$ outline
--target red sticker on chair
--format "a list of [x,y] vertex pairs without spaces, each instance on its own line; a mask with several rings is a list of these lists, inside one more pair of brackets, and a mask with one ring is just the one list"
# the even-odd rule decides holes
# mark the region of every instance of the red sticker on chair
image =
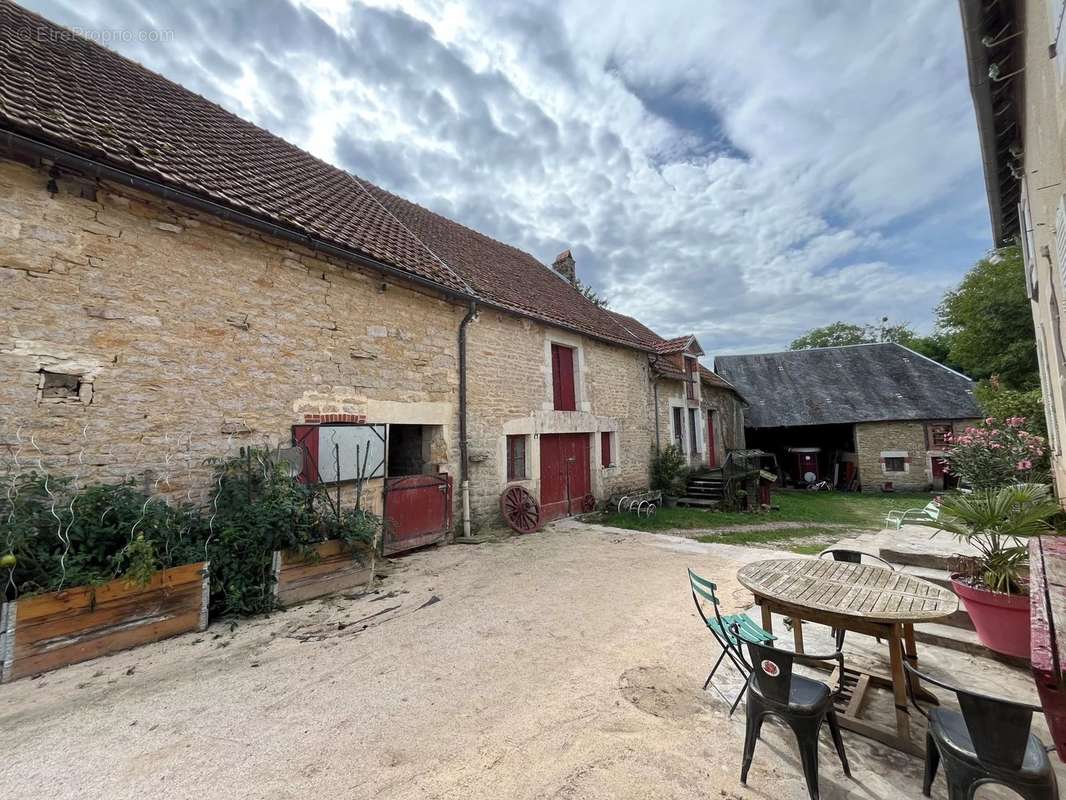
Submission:
[[777,677],[780,673],[780,669],[776,663],[770,660],[763,660],[760,665],[763,672],[770,677]]

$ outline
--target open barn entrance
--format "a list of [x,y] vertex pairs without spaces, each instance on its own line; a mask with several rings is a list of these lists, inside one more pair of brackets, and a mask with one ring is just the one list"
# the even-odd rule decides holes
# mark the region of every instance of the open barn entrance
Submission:
[[780,481],[783,486],[804,487],[823,480],[839,490],[857,489],[858,478],[853,425],[849,424],[766,428],[747,428],[745,434],[747,446],[776,454],[780,472]]

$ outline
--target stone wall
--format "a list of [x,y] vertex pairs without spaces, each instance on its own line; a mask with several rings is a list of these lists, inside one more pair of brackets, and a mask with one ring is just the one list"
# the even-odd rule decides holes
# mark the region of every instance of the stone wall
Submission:
[[[975,424],[975,420],[930,420],[926,421],[908,421],[861,423],[855,425],[855,442],[860,480],[863,492],[880,492],[885,482],[892,482],[894,490],[923,491],[931,488],[933,481],[931,458],[943,452],[932,447],[927,437],[927,426],[951,424],[953,434],[961,433],[965,427]],[[887,471],[882,459],[883,454],[906,458],[905,472]]]
[[745,448],[743,413],[743,407],[736,394],[728,390],[703,383],[701,389],[701,406],[705,420],[707,411],[711,410],[715,411],[714,419],[716,439],[715,445],[718,464],[722,464],[728,451]]
[[[94,194],[65,184],[53,199],[46,190],[47,174],[10,161],[0,161],[0,287],[4,308],[0,326],[0,458],[9,469],[16,451],[21,463],[80,473],[83,480],[147,476],[167,493],[197,499],[207,485],[204,459],[236,452],[241,445],[289,445],[291,426],[312,414],[350,414],[372,422],[441,425],[440,457],[446,470],[457,473],[457,330],[465,308],[316,257],[313,253],[131,191],[104,185]],[[81,376],[81,390],[65,400],[40,397],[41,370]]]
[[[518,482],[539,498],[539,451],[537,439],[542,433],[590,433],[590,466],[593,493],[601,500],[622,488],[647,485],[653,439],[647,354],[609,344],[483,307],[468,331],[468,411],[471,461],[471,503],[474,528],[500,524],[499,497],[507,483],[506,436],[527,435],[526,479]],[[550,346],[553,342],[575,348],[577,411],[568,412],[553,411]],[[601,467],[600,432],[612,433],[616,465]]]

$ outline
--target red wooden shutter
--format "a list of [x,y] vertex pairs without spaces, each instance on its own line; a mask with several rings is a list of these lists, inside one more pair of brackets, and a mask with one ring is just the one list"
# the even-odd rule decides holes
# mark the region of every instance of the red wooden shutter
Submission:
[[293,445],[301,448],[303,455],[303,465],[299,479],[301,483],[308,484],[316,483],[320,480],[318,463],[319,451],[319,429],[317,425],[294,425],[292,429],[293,439]]
[[608,467],[612,464],[611,453],[611,434],[608,432],[601,432],[601,463],[602,467]]
[[576,404],[574,378],[573,350],[564,346],[552,344],[552,368],[554,409],[562,411],[576,411]]

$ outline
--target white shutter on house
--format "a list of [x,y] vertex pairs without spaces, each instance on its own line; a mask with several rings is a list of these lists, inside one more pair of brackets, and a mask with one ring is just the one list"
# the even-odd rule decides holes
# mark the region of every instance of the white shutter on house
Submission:
[[[1060,195],[1060,199],[1056,210],[1054,234],[1055,238],[1056,260],[1054,268],[1058,268],[1064,289],[1066,286],[1066,195]],[[1066,54],[1063,59],[1066,60]]]
[[1058,441],[1057,419],[1054,402],[1055,402],[1050,381],[1050,373],[1047,366],[1047,349],[1045,345],[1045,332],[1044,327],[1041,323],[1037,332],[1038,363],[1040,370],[1042,394],[1046,423],[1048,431],[1048,441],[1055,454],[1060,452]]
[[1020,238],[1026,279],[1026,293],[1029,298],[1035,300],[1039,297],[1038,264],[1035,249],[1035,236],[1027,193],[1027,183],[1023,180],[1021,190],[1021,198],[1018,205],[1018,218],[1020,230]]

